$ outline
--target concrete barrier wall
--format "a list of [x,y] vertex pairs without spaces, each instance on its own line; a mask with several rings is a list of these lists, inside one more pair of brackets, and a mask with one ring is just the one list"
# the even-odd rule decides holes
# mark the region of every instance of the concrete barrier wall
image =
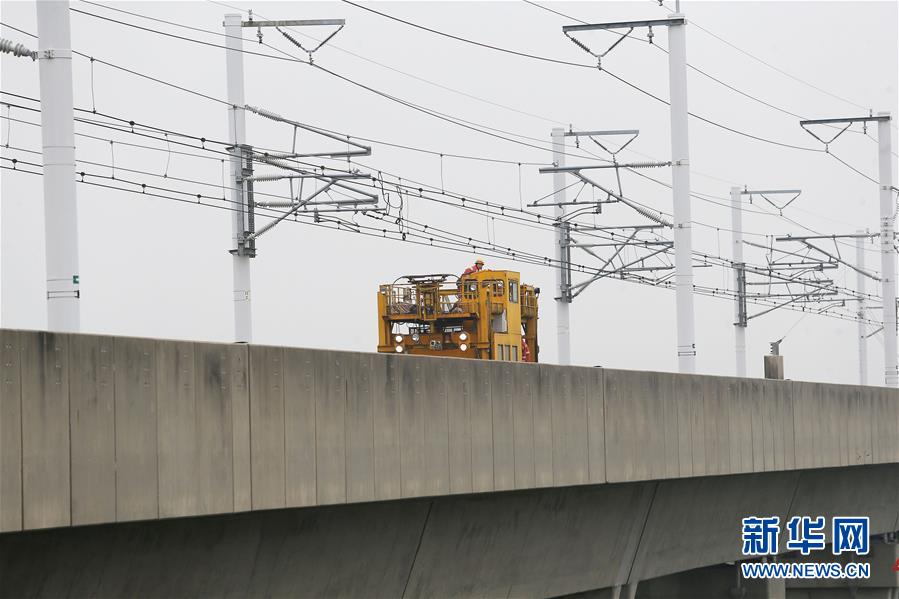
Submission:
[[899,391],[877,388],[439,358],[0,330],[2,381],[0,388],[0,532],[87,524],[457,494],[899,462]]

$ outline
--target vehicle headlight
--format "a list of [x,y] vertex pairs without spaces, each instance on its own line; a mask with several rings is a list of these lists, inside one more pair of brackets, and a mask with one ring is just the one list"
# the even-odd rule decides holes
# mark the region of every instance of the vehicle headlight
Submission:
[[460,350],[464,352],[465,351],[468,349],[468,345],[464,343],[463,343],[459,346],[460,348]]
[[403,352],[403,348],[401,345],[397,345],[395,348],[395,349],[397,353],[401,353]]
[[395,336],[395,339],[396,343],[402,343],[403,339],[403,336],[398,334],[398,335]]
[[411,337],[413,342],[418,343],[420,340],[420,334],[416,332],[417,333],[413,333]]
[[459,339],[462,341],[466,341],[468,338],[468,337],[467,333],[463,332],[459,335]]

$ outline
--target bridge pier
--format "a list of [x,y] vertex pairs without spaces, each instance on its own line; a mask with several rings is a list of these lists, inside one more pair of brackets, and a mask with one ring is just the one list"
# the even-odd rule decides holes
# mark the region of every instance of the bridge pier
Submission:
[[624,597],[621,599],[636,599],[637,596],[638,582],[633,582],[623,586],[625,587],[623,589]]

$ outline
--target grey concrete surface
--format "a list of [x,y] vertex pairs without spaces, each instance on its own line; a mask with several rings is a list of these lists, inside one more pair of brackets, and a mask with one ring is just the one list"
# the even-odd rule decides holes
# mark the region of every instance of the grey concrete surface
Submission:
[[368,504],[338,508],[299,509],[255,512],[226,516],[188,518],[35,531],[0,536],[0,598],[115,597],[150,598],[203,597],[402,597],[429,506],[426,501],[412,502]]
[[[250,447],[251,495],[252,509],[267,509],[284,507],[286,503],[285,434],[286,421],[285,414],[284,369],[284,349],[274,347],[248,346],[250,374]],[[314,446],[314,434],[311,438],[303,436],[303,441]]]
[[109,337],[72,337],[69,342],[70,367],[68,397],[70,408],[70,453],[72,477],[71,484],[71,516],[73,525],[108,522],[115,518],[116,510],[115,477],[116,473],[114,388],[113,339]]
[[384,391],[375,393],[372,398],[372,421],[374,450],[373,457],[374,480],[375,490],[374,497],[379,500],[394,499],[401,497],[402,480],[400,475],[401,451],[399,432],[399,397],[398,384],[399,378],[397,370],[403,365],[395,361],[387,360],[385,356],[380,356],[375,363],[377,367],[372,376],[378,376],[378,384],[373,388]]
[[407,587],[406,597],[546,597],[625,582],[630,569],[640,529],[649,507],[653,483],[591,486],[434,499]]
[[[871,535],[899,530],[897,508],[899,504],[899,469],[886,465],[875,465],[871,467],[811,470],[802,472],[788,516],[804,515],[825,516],[829,522],[833,516],[869,516]],[[825,537],[829,543],[831,531],[825,527]]]
[[[739,580],[734,566],[721,563],[739,555],[739,518],[746,513],[788,513],[791,495],[804,495],[801,509],[823,514],[849,498],[860,512],[877,512],[886,480],[899,476],[899,465],[831,468],[831,483],[846,478],[856,495],[831,494],[824,488],[810,495],[806,492],[819,481],[802,482],[816,471],[759,473],[684,479],[575,486],[260,511],[231,514],[37,530],[0,534],[0,597],[56,598],[61,597],[559,597],[622,599],[634,588],[638,599],[784,598],[784,583],[763,584]],[[899,584],[891,568],[897,549],[875,540],[871,580],[861,586],[861,597]],[[792,582],[787,591],[802,590],[804,599],[850,596],[845,581],[814,584]],[[892,519],[899,517],[899,504],[894,504]]]
[[181,517],[196,514],[199,508],[198,488],[197,484],[200,468],[196,435],[197,412],[196,407],[196,387],[195,348],[192,342],[175,342],[163,344],[156,343],[157,432],[159,517]]
[[284,368],[283,382],[284,386],[284,456],[285,504],[289,507],[298,507],[317,504],[316,464],[317,455],[315,429],[316,415],[314,370],[312,366],[314,354],[307,350],[283,350]]
[[20,333],[21,416],[22,444],[22,520],[24,529],[71,525],[72,504],[71,499],[71,478],[69,376],[69,335],[43,333],[39,334]]
[[628,582],[637,582],[703,566],[741,559],[741,519],[749,515],[778,515],[784,523],[802,473],[795,472],[757,473],[736,476],[720,476],[660,481],[654,494],[650,510]]
[[396,499],[638,481],[673,481],[682,478],[899,463],[899,391],[878,388],[528,364],[286,348],[0,330],[3,376],[0,394],[0,531]]
[[0,329],[0,408],[0,533],[22,529],[22,438],[21,432],[22,418],[21,391],[20,332]]
[[115,481],[116,521],[124,521],[157,518],[159,514],[158,496],[157,407],[155,341],[143,339],[115,338],[115,424],[116,458]]

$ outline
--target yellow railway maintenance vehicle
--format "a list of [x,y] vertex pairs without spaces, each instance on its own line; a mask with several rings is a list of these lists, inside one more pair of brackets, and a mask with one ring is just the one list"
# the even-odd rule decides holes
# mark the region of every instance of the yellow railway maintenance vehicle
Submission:
[[481,270],[461,277],[447,274],[423,275],[406,275],[389,284],[380,285],[378,295],[379,335],[378,352],[390,353],[458,357],[493,360],[537,362],[538,351],[537,330],[539,288],[521,284],[519,272],[500,270]]

